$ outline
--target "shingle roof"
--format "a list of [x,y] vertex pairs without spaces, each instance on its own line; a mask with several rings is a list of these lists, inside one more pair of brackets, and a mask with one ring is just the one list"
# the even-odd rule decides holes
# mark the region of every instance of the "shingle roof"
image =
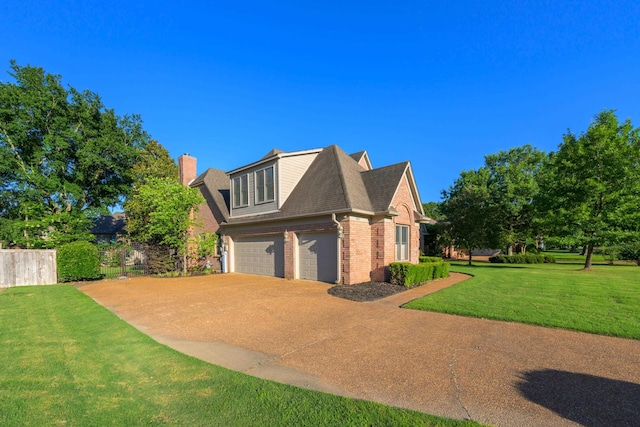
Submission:
[[266,155],[261,158],[261,160],[269,158],[277,154],[283,153],[283,151],[276,148],[271,149]]
[[399,183],[407,168],[409,162],[404,162],[396,164],[378,168],[362,172],[362,176],[374,209],[376,212],[387,211],[392,201],[394,195]]
[[236,224],[292,217],[297,217],[330,212],[342,212],[357,211],[373,213],[388,212],[397,188],[408,167],[408,161],[372,170],[363,170],[357,161],[361,156],[347,154],[335,144],[323,149],[316,157],[291,193],[279,212],[228,219],[228,224]]
[[361,176],[361,169],[356,161],[334,144],[322,150],[315,159],[288,198],[281,210],[281,215],[289,216],[332,211],[343,211],[355,208],[363,210],[370,211],[371,207],[367,191]]
[[210,209],[218,223],[228,220],[229,216],[229,208],[230,192],[229,194],[230,185],[229,178],[225,171],[213,168],[209,168],[191,183],[189,187],[199,187]]
[[94,220],[94,225],[91,231],[92,234],[97,235],[114,235],[124,233],[124,229],[126,225],[126,220],[124,212],[116,212],[111,215],[103,215]]

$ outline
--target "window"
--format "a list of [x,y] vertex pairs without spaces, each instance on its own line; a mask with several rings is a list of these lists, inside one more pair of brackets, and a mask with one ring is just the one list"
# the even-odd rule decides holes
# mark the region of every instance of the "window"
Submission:
[[255,172],[255,186],[256,184],[255,201],[257,203],[262,203],[272,201],[274,200],[274,170],[273,166]]
[[396,261],[409,261],[409,227],[402,225],[396,225]]
[[239,177],[233,178],[233,207],[240,207],[248,205],[248,175],[245,174]]

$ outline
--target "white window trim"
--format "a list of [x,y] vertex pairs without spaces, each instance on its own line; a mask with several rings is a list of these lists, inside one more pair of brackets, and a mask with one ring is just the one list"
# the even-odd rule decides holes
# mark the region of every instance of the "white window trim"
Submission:
[[[254,201],[255,205],[270,203],[275,201],[275,184],[276,180],[275,175],[275,167],[273,165],[254,171]],[[273,187],[273,197],[270,199],[267,198],[267,193],[266,170],[272,169]],[[259,172],[263,172],[263,175],[265,178],[263,182],[264,200],[260,201],[258,199],[258,181],[257,176]]]
[[[249,197],[248,193],[249,187],[249,178],[248,174],[243,174],[232,179],[232,208],[238,208],[247,207],[249,204]],[[247,182],[246,189],[246,203],[243,204],[242,178],[245,177]],[[236,204],[235,194],[236,186],[236,179],[240,183],[239,188],[239,204]]]
[[[396,240],[395,245],[395,257],[396,261],[402,262],[409,261],[410,257],[410,226],[401,224],[395,224],[395,236]],[[405,229],[407,230],[406,236],[407,238],[405,243],[402,242],[402,238],[400,238],[400,242],[398,242],[398,233],[400,227],[400,230]],[[401,255],[399,258],[398,255],[399,246],[402,247],[406,247],[406,253],[405,251],[406,258],[402,257],[403,252],[401,248],[400,251]]]

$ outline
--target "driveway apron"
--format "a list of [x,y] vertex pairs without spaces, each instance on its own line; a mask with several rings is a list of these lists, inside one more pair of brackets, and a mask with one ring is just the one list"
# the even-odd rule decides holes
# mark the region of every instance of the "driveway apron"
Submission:
[[451,277],[373,303],[356,303],[327,295],[328,284],[309,281],[291,280],[231,273],[227,274],[175,279],[141,278],[117,281],[103,281],[81,286],[82,291],[154,339],[183,352],[219,365],[260,377],[299,386],[459,419],[470,419],[496,426],[640,425],[640,341],[510,323],[402,309],[400,304],[463,280],[465,276],[453,273]]

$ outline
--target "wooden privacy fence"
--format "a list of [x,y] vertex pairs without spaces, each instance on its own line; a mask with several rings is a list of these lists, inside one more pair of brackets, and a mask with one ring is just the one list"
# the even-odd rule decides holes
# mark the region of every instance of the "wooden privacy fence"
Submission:
[[0,249],[0,288],[5,287],[32,285],[45,285],[57,283],[56,250],[12,250]]

